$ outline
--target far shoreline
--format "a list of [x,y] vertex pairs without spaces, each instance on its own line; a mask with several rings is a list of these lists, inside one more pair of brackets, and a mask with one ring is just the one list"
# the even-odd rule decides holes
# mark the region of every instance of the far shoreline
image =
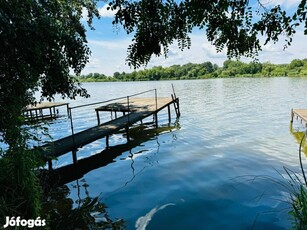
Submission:
[[127,82],[142,81],[181,80],[211,79],[222,78],[260,78],[283,77],[307,77],[307,59],[300,60],[298,59],[294,59],[288,64],[272,64],[269,62],[262,63],[256,62],[245,63],[240,61],[226,60],[221,67],[210,62],[206,62],[199,64],[188,63],[183,65],[173,65],[169,67],[156,66],[150,69],[140,70],[129,73],[121,72],[123,73],[115,72],[112,77],[99,73],[91,73],[86,75],[74,76],[80,82]]

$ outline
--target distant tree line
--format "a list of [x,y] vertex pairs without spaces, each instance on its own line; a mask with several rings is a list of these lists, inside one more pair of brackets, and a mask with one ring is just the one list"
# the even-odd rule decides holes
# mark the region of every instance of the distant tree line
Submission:
[[200,64],[196,64],[190,63],[182,65],[173,65],[169,67],[156,66],[150,69],[135,71],[129,73],[121,72],[116,72],[111,76],[106,76],[105,74],[93,73],[79,76],[79,80],[82,82],[116,81],[146,81],[169,80],[197,79],[216,78],[246,77],[264,77],[287,76],[293,77],[296,76],[307,76],[307,59],[300,60],[298,59],[294,59],[288,64],[273,64],[269,62],[262,63],[254,62],[247,63],[236,60],[226,60],[221,67],[208,61]]

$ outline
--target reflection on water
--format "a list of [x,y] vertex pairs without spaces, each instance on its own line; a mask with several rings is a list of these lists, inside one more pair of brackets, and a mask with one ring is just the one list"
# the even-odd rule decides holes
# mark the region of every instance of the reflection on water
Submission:
[[162,210],[167,207],[176,204],[170,203],[163,205],[160,207],[156,207],[149,211],[146,215],[141,217],[137,219],[135,226],[137,230],[145,230],[147,226],[153,217],[158,211]]
[[[79,185],[78,179],[76,188],[79,192],[80,195],[80,190],[84,189],[86,194],[85,198],[81,198],[79,195],[79,199],[75,201],[68,197],[70,192],[69,188],[65,185],[60,186],[52,189],[45,192],[44,196],[43,208],[43,212],[45,215],[43,218],[47,219],[48,227],[51,229],[67,230],[84,229],[124,229],[125,223],[123,219],[112,220],[108,215],[106,208],[107,208],[103,203],[99,202],[98,197],[91,198],[87,190],[87,183],[83,180],[81,185]],[[76,207],[74,207],[74,203],[77,203]]]
[[[134,148],[149,140],[154,139],[157,135],[174,130],[179,128],[179,125],[173,126],[168,125],[166,126],[161,126],[157,128],[153,128],[153,124],[143,124],[132,127],[129,132],[130,136],[129,142],[124,144],[120,144],[106,148],[99,153],[93,155],[79,160],[76,164],[72,164],[61,167],[51,171],[51,172],[48,171],[44,173],[46,184],[47,184],[53,187],[60,186],[73,181],[81,178],[87,173],[95,169],[103,167],[111,163],[117,162],[114,160],[123,153],[128,151],[130,153],[126,159],[131,159],[131,170],[133,176],[131,180],[135,177],[133,163],[134,165],[134,158],[139,154],[140,154],[147,150],[144,150],[133,153],[130,150]],[[158,147],[160,143],[157,141]]]
[[293,129],[293,125],[291,123],[290,126],[290,132],[293,136],[299,145],[301,144],[301,150],[305,155],[306,157],[307,155],[307,150],[306,135],[306,131],[302,131],[295,129]]
[[[103,204],[99,195],[93,198],[89,196],[88,185],[84,179],[81,179],[83,175],[95,169],[103,167],[116,161],[115,159],[125,152],[129,152],[129,156],[120,160],[131,160],[130,166],[132,175],[130,180],[126,181],[123,187],[132,182],[137,175],[134,168],[134,159],[138,154],[142,154],[145,150],[132,153],[131,149],[136,147],[147,141],[155,138],[156,136],[179,128],[178,122],[175,126],[166,125],[154,128],[153,123],[134,126],[130,130],[130,142],[109,147],[99,153],[80,160],[75,164],[67,165],[56,169],[50,172],[46,171],[42,171],[43,180],[45,184],[45,190],[44,213],[49,216],[49,227],[52,229],[123,229],[125,225],[124,219],[118,219],[114,221],[109,217],[106,210],[107,206]],[[77,189],[77,193],[78,199],[74,201],[73,199],[69,198],[70,190],[66,184],[74,181],[73,189]],[[145,229],[146,225],[143,225],[150,220],[148,218],[144,223],[140,218],[140,229]],[[82,194],[85,197],[81,198]],[[157,153],[159,151],[157,147]],[[80,191],[83,189],[83,193]],[[158,147],[159,142],[157,141]]]
[[[306,108],[307,89],[307,78],[283,78],[255,79],[242,78],[238,79],[215,79],[188,81],[134,82],[110,83],[94,83],[84,84],[93,98],[74,102],[82,104],[99,101],[135,93],[136,88],[141,91],[157,88],[159,97],[170,96],[172,82],[180,100],[181,118],[177,121],[172,121],[170,132],[165,125],[165,130],[154,134],[155,130],[148,126],[136,128],[135,136],[132,141],[142,141],[126,145],[123,134],[113,135],[110,139],[110,149],[106,149],[104,140],[97,141],[83,147],[78,153],[79,162],[75,169],[68,165],[71,161],[71,155],[67,154],[59,158],[57,171],[66,177],[59,179],[55,176],[54,181],[68,187],[70,192],[66,197],[74,202],[74,208],[78,207],[76,201],[87,198],[87,193],[94,197],[99,197],[99,203],[106,204],[108,216],[111,220],[124,219],[126,229],[144,228],[151,229],[290,229],[292,221],[288,213],[290,209],[288,188],[284,186],[286,174],[283,167],[300,173],[298,151],[297,134],[289,133],[290,112],[292,108]],[[94,110],[81,110],[82,116],[74,113],[75,127],[97,125],[96,120],[86,118],[95,115]],[[64,136],[68,129],[64,122],[59,121],[49,129],[56,128],[52,136]],[[159,124],[168,124],[167,110],[159,114]],[[85,182],[88,186],[79,193],[76,180]],[[180,123],[180,128],[173,128],[175,122]],[[297,124],[293,124],[293,130],[298,129]],[[307,158],[302,158],[305,164]]]

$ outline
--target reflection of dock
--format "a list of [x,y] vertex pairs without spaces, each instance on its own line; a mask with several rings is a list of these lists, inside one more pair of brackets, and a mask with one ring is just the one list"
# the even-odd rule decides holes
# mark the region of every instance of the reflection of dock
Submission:
[[[85,145],[102,138],[106,137],[106,146],[109,147],[109,136],[117,132],[122,129],[126,129],[127,139],[129,142],[129,127],[135,123],[153,115],[157,127],[158,125],[158,112],[165,108],[168,108],[169,123],[171,119],[170,107],[173,103],[177,117],[180,116],[179,107],[179,99],[174,96],[170,98],[157,98],[155,89],[155,98],[130,98],[133,96],[128,96],[126,101],[120,101],[117,103],[112,103],[105,106],[101,106],[95,109],[97,114],[98,122],[98,126],[96,126],[74,134],[72,125],[72,135],[41,146],[41,150],[44,157],[48,159],[60,156],[71,151],[73,156],[73,162],[76,163],[77,161],[76,153],[77,149]],[[101,111],[122,112],[124,115],[107,122],[100,124],[99,112],[103,112]],[[52,169],[52,161],[49,159],[49,168]],[[71,116],[71,107],[69,113]],[[71,118],[72,123],[72,115]]]
[[127,143],[114,146],[107,148],[99,153],[96,154],[83,159],[78,160],[78,164],[72,164],[68,165],[55,169],[50,172],[46,174],[49,185],[54,186],[59,186],[81,178],[87,173],[91,171],[108,165],[115,162],[115,158],[119,156],[123,153],[129,151],[134,148],[152,139],[156,136],[166,132],[170,132],[175,129],[180,128],[176,126],[166,126],[160,127],[153,129],[152,128],[148,129],[148,126],[142,125],[131,129],[131,135],[133,138]]
[[301,132],[297,130],[293,130],[293,125],[294,119],[295,117],[297,121],[298,119],[303,125],[304,123],[305,128],[307,128],[307,109],[292,109],[291,112],[291,117],[290,132],[294,137],[296,140],[299,145],[300,143],[300,148],[307,156],[307,148],[306,141],[302,141],[305,139],[306,139],[307,129],[303,132]]
[[307,146],[306,141],[303,141],[302,143],[303,138],[307,138],[305,136],[305,132],[300,131],[296,130],[293,130],[293,128],[291,124],[290,126],[290,132],[293,136],[299,145],[302,144],[301,148],[305,155],[306,157],[307,155]]
[[291,122],[292,124],[295,117],[298,121],[299,118],[302,124],[303,122],[307,128],[307,109],[292,109],[291,112]]

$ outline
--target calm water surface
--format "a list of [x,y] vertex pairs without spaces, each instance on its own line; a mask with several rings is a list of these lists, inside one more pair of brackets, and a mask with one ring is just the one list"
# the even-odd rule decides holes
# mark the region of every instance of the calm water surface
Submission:
[[[173,83],[180,102],[181,117],[176,121],[174,111],[172,123],[168,125],[167,110],[159,113],[160,128],[156,130],[152,128],[152,118],[148,118],[141,134],[135,130],[134,139],[140,140],[130,148],[116,151],[109,164],[104,167],[98,167],[88,172],[79,179],[66,184],[70,190],[69,197],[75,201],[87,197],[98,197],[107,207],[106,211],[111,219],[123,219],[127,229],[289,229],[291,222],[289,215],[288,193],[286,180],[279,174],[286,175],[283,166],[298,171],[298,143],[289,130],[290,108],[306,108],[307,89],[307,79],[295,78],[243,79],[218,79],[187,81],[135,82],[119,83],[88,83],[83,85],[91,95],[91,99],[80,99],[71,102],[71,106],[105,100],[146,90],[157,88],[159,96],[169,96],[172,92],[171,83]],[[73,111],[75,132],[96,125],[94,107],[84,107]],[[100,152],[105,149],[105,140],[101,139],[84,147],[78,151],[78,158],[82,159]],[[70,123],[64,118],[58,120],[50,126],[52,136],[59,138],[70,134]],[[111,146],[123,145],[127,142],[123,135],[117,134],[110,138]],[[55,164],[56,168],[72,163],[71,154],[65,154]],[[301,129],[302,125],[295,121],[294,128]]]

